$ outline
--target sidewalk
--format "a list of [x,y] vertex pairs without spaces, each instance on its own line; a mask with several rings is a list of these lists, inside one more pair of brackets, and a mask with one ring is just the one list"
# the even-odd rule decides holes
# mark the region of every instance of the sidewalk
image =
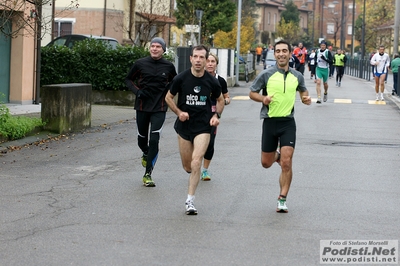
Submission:
[[[134,119],[135,113],[133,107],[127,106],[120,106],[98,105],[92,105],[92,120],[91,122],[93,127],[98,126],[105,124],[113,123],[121,121]],[[40,117],[41,109],[41,104],[22,105],[12,104],[5,104],[7,108],[9,108],[11,115],[31,115],[36,117]]]
[[[135,119],[135,112],[133,107],[129,106],[119,106],[97,105],[92,105],[92,114],[91,127],[96,127],[109,125],[115,123],[121,123],[126,121],[130,121]],[[29,144],[34,143],[41,140],[46,139],[57,136],[60,134],[52,133],[47,131],[43,131],[33,136],[29,136],[22,139],[0,143],[0,152],[6,149],[11,146],[21,146]],[[10,104],[5,104],[10,111],[11,115],[28,115],[32,117],[36,117],[40,118],[41,112],[41,105],[39,104],[24,105]]]

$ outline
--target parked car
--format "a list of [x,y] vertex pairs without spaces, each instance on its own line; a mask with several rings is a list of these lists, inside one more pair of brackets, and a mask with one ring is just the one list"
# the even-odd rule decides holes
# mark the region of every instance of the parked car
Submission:
[[72,35],[67,35],[61,36],[55,39],[46,45],[47,46],[57,45],[62,46],[66,46],[70,48],[72,48],[76,42],[81,41],[85,39],[92,38],[98,40],[99,40],[110,45],[112,49],[115,49],[119,43],[116,39],[110,37],[102,36],[88,35],[74,34],[70,34]]
[[268,51],[266,57],[264,61],[264,69],[268,68],[275,65],[276,64],[276,60],[274,55],[274,51],[272,50],[270,51]]

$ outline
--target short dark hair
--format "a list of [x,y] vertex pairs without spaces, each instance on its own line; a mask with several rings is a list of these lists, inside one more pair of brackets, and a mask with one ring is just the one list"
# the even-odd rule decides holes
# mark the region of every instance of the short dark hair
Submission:
[[276,44],[275,42],[274,49],[275,50],[276,50],[276,46],[279,44],[286,44],[288,47],[289,52],[292,52],[292,48],[289,42],[282,40],[278,41]]
[[196,47],[195,45],[192,49],[191,56],[193,56],[193,51],[198,50],[205,50],[206,52],[206,59],[207,59],[209,55],[209,51],[208,47],[207,47],[204,45],[197,45]]
[[394,54],[394,58],[399,58],[400,57],[399,54]]

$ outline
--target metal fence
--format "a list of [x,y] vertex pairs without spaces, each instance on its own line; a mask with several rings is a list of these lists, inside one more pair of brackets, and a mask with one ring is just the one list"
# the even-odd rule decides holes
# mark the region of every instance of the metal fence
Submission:
[[347,60],[345,70],[345,74],[348,75],[356,77],[370,81],[372,79],[373,75],[372,67],[370,63],[370,60],[366,59],[358,59],[356,58],[352,59],[352,58]]

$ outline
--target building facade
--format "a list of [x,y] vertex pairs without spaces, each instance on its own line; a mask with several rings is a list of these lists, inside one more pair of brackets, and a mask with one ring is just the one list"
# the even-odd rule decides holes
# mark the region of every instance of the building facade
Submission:
[[[157,36],[163,37],[169,46],[171,24],[175,23],[172,13],[174,0],[101,0],[97,1],[87,0],[79,0],[79,5],[70,0],[44,1],[48,4],[41,6],[35,6],[23,0],[9,1],[19,8],[13,12],[25,13],[14,18],[21,17],[30,18],[31,26],[21,30],[12,38],[0,32],[0,103],[31,104],[40,102],[37,78],[39,64],[38,53],[40,46],[45,46],[53,39],[59,36],[69,34],[84,34],[114,37],[122,44],[134,44],[139,41],[143,44],[148,43],[152,37]],[[36,16],[40,16],[42,25],[39,39],[36,32],[30,32],[28,28],[35,29]],[[16,28],[18,22],[12,18],[5,21],[0,21],[3,25],[8,25],[10,30]],[[0,3],[0,12],[8,7]],[[148,25],[150,34],[145,36],[145,29]]]
[[[353,9],[353,0],[294,0],[293,3],[297,6],[300,13],[300,28],[310,36],[314,45],[318,45],[321,39],[329,41],[336,48],[343,48],[349,52],[360,43],[354,39],[354,25],[353,21],[360,15],[361,10],[356,4]],[[288,0],[256,0],[259,13],[258,24],[258,29],[259,33],[264,32],[268,34],[269,39],[273,41],[276,37],[276,28],[281,18],[280,14],[285,8],[284,6]],[[261,34],[259,34],[259,40],[261,43]]]

